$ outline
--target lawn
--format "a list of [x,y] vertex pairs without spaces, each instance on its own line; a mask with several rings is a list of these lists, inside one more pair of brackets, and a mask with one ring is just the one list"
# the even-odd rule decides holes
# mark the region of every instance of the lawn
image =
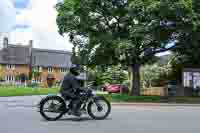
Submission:
[[[54,94],[58,93],[59,88],[37,88],[25,87],[7,86],[0,86],[0,97],[15,96],[23,96],[40,95]],[[99,95],[103,95],[107,97],[110,101],[112,98],[112,101],[117,102],[150,102],[159,102],[160,98],[161,97],[153,96],[136,96],[122,95],[118,94],[106,95],[103,93],[98,92]]]
[[36,88],[24,87],[8,86],[0,86],[0,97],[13,96],[23,96],[38,95],[56,94],[58,92],[58,88]]
[[[57,94],[59,89],[57,88],[37,88],[25,87],[7,86],[0,86],[0,97],[17,96],[24,96],[39,95],[56,94]],[[100,92],[97,94],[102,95],[103,95],[110,100],[112,100],[114,102],[160,102],[160,98],[161,99],[159,96],[134,96],[124,95],[118,94],[106,95],[103,93],[101,94]]]
[[[131,96],[124,94],[116,94],[108,95],[104,93],[99,92],[96,94],[101,95],[103,95],[107,98],[113,102],[150,102],[157,103],[164,102],[181,103],[200,103],[200,97],[172,97],[168,99],[164,99],[163,97],[159,96]],[[7,86],[0,86],[0,97],[17,96],[23,96],[40,95],[57,94],[59,90],[59,88],[37,88],[25,87]]]

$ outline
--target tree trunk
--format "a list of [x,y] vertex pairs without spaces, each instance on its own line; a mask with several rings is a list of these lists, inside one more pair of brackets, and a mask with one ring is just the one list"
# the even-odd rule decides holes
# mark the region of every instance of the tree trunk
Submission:
[[135,96],[139,96],[140,94],[140,64],[133,64],[132,66],[131,64],[132,74],[132,80],[131,83],[132,81],[131,94]]
[[130,82],[129,87],[129,94],[131,94],[132,86],[132,67],[130,66],[128,66],[128,80],[130,81],[129,84]]

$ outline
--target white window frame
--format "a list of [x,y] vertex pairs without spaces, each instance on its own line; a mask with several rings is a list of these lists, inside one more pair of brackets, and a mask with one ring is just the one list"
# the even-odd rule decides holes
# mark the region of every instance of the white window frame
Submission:
[[37,83],[38,84],[42,83],[42,80],[40,79],[36,79],[32,80],[32,83]]
[[53,68],[52,67],[48,67],[48,72],[51,73],[53,72]]
[[60,72],[62,73],[66,73],[67,72],[67,68],[60,68]]
[[6,75],[5,78],[6,81],[9,82],[14,82],[15,80],[15,76],[13,75]]
[[42,67],[40,66],[36,66],[32,69],[34,69],[34,71],[38,72],[42,72]]
[[15,65],[13,64],[7,64],[7,67],[5,67],[9,70],[14,70],[15,69]]
[[42,68],[43,69],[40,65],[39,70],[39,72],[42,72]]

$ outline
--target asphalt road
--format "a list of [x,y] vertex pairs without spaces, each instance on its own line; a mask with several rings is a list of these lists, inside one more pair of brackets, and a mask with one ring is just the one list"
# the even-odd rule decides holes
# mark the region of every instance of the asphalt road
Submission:
[[[11,99],[9,100],[5,98],[0,98],[0,133],[70,133],[119,133],[175,133],[200,133],[200,107],[194,107],[190,106],[186,107],[182,106],[122,106],[112,106],[112,112],[108,119],[100,121],[92,120],[88,116],[84,116],[82,119],[78,119],[75,117],[64,116],[62,119],[54,122],[48,122],[43,119],[37,111],[36,113],[36,108],[28,105],[28,103],[32,104],[34,102],[33,99],[28,98],[23,98],[16,100]],[[22,101],[26,99],[26,105]]]

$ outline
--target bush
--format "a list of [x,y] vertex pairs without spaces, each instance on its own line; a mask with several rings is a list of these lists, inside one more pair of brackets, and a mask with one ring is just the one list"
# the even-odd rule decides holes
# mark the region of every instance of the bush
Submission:
[[39,87],[39,84],[37,83],[30,83],[26,86],[28,87],[35,88],[35,87]]
[[112,101],[115,102],[161,102],[161,97],[159,96],[132,96],[124,94],[123,95],[117,94],[112,94]]
[[121,84],[128,79],[128,72],[123,69],[122,66],[116,66],[110,65],[105,68],[105,70],[102,70],[101,66],[97,66],[95,69],[91,70],[90,71],[89,77],[93,77],[89,79],[93,79],[90,82],[94,83],[96,86],[103,85],[107,83],[112,84]]
[[170,73],[171,73],[172,70],[171,65],[167,64],[168,65],[156,63],[152,65],[144,65],[146,66],[142,67],[141,72],[141,79],[145,87],[150,88],[148,87],[154,86],[154,87],[156,86],[158,86],[156,87],[161,86],[165,85],[165,81],[167,81]]

